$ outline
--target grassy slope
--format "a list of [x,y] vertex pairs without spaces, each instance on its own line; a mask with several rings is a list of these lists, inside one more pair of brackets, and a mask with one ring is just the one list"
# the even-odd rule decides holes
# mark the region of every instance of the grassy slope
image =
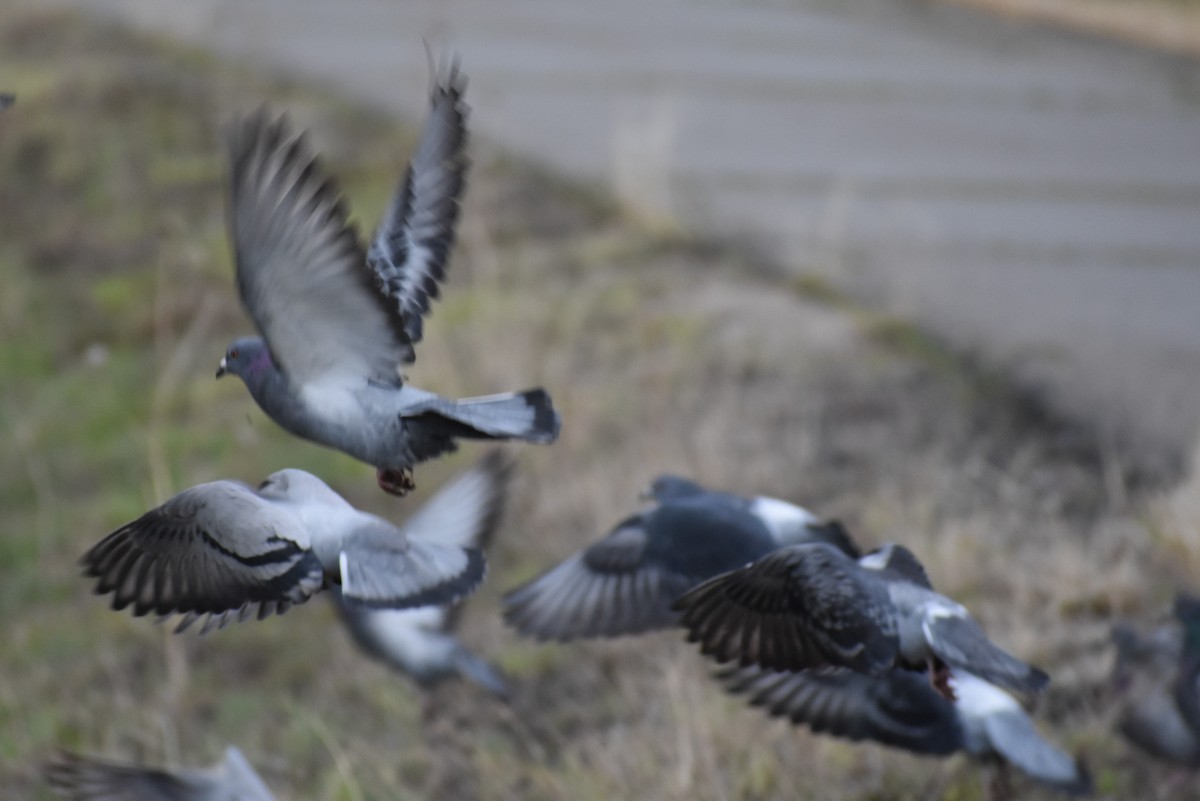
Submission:
[[[0,21],[0,78],[20,95],[0,127],[0,621],[0,783],[16,797],[47,798],[37,783],[36,764],[57,746],[169,762],[202,763],[236,742],[285,799],[708,799],[981,797],[976,768],[962,759],[936,762],[810,736],[765,719],[716,692],[700,659],[672,635],[565,648],[522,643],[498,623],[498,594],[608,529],[656,472],[672,468],[731,489],[789,497],[845,518],[866,542],[900,538],[926,557],[934,581],[972,606],[998,640],[1051,670],[1056,680],[1042,705],[1043,727],[1066,746],[1088,752],[1103,789],[1145,788],[1154,768],[1111,739],[1097,692],[1108,663],[1103,640],[1111,614],[1155,613],[1197,563],[1171,539],[1131,514],[1143,497],[1082,438],[977,377],[911,329],[843,307],[810,284],[782,285],[733,253],[647,235],[593,197],[479,150],[446,299],[436,306],[412,376],[422,387],[472,395],[541,382],[551,388],[565,418],[564,436],[553,448],[519,448],[522,477],[483,592],[469,605],[465,634],[512,673],[519,692],[511,710],[458,685],[437,691],[438,714],[424,723],[412,688],[354,653],[323,602],[204,638],[166,635],[166,629],[110,611],[77,575],[76,558],[95,539],[183,486],[226,475],[251,481],[288,464],[316,471],[361,505],[398,519],[410,505],[379,494],[370,468],[285,436],[260,414],[238,384],[211,380],[227,340],[250,329],[234,298],[222,210],[222,164],[215,131],[233,111],[269,99],[304,121],[367,221],[384,207],[413,132],[331,97],[259,79],[67,17],[31,16]],[[417,472],[425,490],[482,452],[470,451]]]

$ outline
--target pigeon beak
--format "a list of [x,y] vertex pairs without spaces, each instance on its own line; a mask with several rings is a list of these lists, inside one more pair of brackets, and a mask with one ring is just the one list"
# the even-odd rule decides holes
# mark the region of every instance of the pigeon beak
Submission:
[[218,379],[225,375],[228,372],[227,367],[227,360],[223,357],[220,362],[216,372],[216,378]]

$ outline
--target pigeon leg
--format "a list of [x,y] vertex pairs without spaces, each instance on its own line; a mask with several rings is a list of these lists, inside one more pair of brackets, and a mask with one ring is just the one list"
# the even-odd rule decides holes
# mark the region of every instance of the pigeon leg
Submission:
[[403,496],[416,487],[413,477],[412,468],[393,469],[387,468],[377,468],[377,480],[379,485],[384,491],[397,496]]
[[935,659],[930,661],[929,668],[930,686],[940,695],[952,703],[956,700],[955,694],[949,684],[951,673],[949,666],[939,660]]

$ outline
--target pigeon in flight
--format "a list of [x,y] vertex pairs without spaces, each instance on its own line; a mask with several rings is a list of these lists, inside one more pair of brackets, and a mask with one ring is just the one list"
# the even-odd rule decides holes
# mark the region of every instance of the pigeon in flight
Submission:
[[464,84],[455,64],[438,78],[432,92],[429,117],[406,174],[368,250],[364,252],[333,182],[325,176],[303,135],[294,134],[285,116],[274,120],[262,109],[234,124],[227,139],[231,165],[230,221],[239,296],[263,338],[243,337],[229,344],[216,375],[238,374],[261,409],[287,431],[376,466],[381,488],[400,495],[412,488],[412,466],[455,449],[457,439],[516,439],[545,444],[556,440],[561,422],[543,388],[453,401],[406,384],[399,368],[415,360],[414,346],[422,339],[422,318],[439,291],[453,239],[467,169]]
[[132,605],[134,616],[184,614],[180,631],[207,614],[202,633],[254,615],[260,619],[283,612],[331,584],[340,584],[343,595],[355,603],[382,608],[407,608],[452,602],[473,590],[483,578],[485,563],[481,550],[429,540],[427,531],[415,526],[398,527],[383,519],[356,509],[318,478],[298,469],[286,469],[270,475],[256,490],[236,481],[221,480],[191,487],[106,537],[82,557],[85,575],[97,579],[96,594],[112,593],[114,610]]
[[902,546],[889,544],[856,561],[825,542],[782,548],[745,567],[713,579],[693,589],[675,603],[691,641],[701,643],[702,652],[724,662],[732,660],[781,672],[836,665],[879,676],[897,666],[919,669],[928,666],[932,685],[953,701],[953,694],[946,682],[950,671],[968,671],[1004,688],[1020,692],[1039,692],[1049,680],[1047,674],[1021,661],[991,643],[965,607],[935,592],[915,555]]
[[1145,636],[1124,625],[1117,626],[1112,633],[1117,653],[1112,675],[1112,682],[1120,707],[1117,725],[1120,733],[1142,750],[1156,757],[1190,767],[1200,767],[1200,599],[1182,595],[1176,600],[1174,613],[1181,627],[1164,628]]
[[[355,641],[370,655],[410,676],[422,687],[429,687],[446,678],[458,676],[471,681],[501,699],[509,697],[509,689],[497,670],[458,641],[452,632],[461,605],[442,604],[403,610],[375,609],[346,601],[339,587],[333,586],[331,597]],[[405,521],[404,530],[436,542],[466,548],[486,549],[499,523],[512,474],[512,464],[498,451],[494,451],[444,487]]]
[[263,781],[236,747],[229,746],[221,762],[209,768],[172,770],[148,768],[134,763],[110,761],[66,753],[45,766],[44,773],[47,783],[66,801],[273,801],[273,796]]
[[523,634],[543,640],[565,641],[577,638],[627,635],[671,627],[679,622],[670,605],[687,590],[712,577],[744,565],[792,542],[828,542],[857,556],[857,550],[839,524],[822,521],[805,510],[774,499],[759,498],[750,501],[725,493],[708,491],[685,479],[663,475],[653,483],[647,495],[656,502],[647,510],[622,520],[606,537],[507,595],[503,602],[505,620]]
[[[897,669],[875,676],[840,668],[822,671],[772,672],[751,666],[724,669],[718,675],[728,691],[746,696],[749,703],[818,733],[856,741],[869,740],[921,754],[945,756],[962,750],[978,758],[998,761],[1001,772],[1009,764],[1051,787],[1068,794],[1090,794],[1093,786],[1085,768],[1041,736],[1020,704],[1003,690],[965,671],[955,671],[948,680],[956,700],[948,701],[917,674]],[[1007,783],[1002,772],[998,783]]]

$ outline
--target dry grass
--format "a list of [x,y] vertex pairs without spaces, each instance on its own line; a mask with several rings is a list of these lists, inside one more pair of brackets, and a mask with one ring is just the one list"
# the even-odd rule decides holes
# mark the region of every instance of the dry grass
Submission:
[[[1159,770],[1110,736],[1100,689],[1108,663],[1104,639],[1112,617],[1158,615],[1177,584],[1200,567],[1177,528],[1157,524],[1146,483],[1090,440],[905,326],[845,307],[820,286],[775,282],[735,252],[647,234],[592,197],[479,148],[447,296],[435,309],[411,376],[420,385],[446,393],[481,393],[541,382],[552,390],[566,422],[553,448],[519,448],[522,477],[494,555],[490,580],[466,613],[465,636],[512,674],[518,693],[508,709],[459,684],[438,690],[435,720],[423,723],[414,689],[353,651],[323,602],[209,636],[168,636],[160,626],[110,611],[77,574],[75,559],[90,543],[174,490],[222,475],[252,480],[288,464],[315,470],[359,504],[398,519],[409,506],[379,494],[370,468],[286,436],[260,414],[239,385],[211,380],[213,368],[230,337],[250,330],[235,302],[224,227],[217,127],[231,112],[268,98],[304,119],[366,221],[383,208],[413,133],[331,97],[261,80],[66,17],[31,16],[0,22],[0,73],[19,93],[18,105],[0,118],[0,437],[0,731],[1,785],[14,797],[47,799],[36,766],[57,747],[170,762],[205,762],[236,742],[284,799],[858,799],[982,797],[977,768],[962,758],[942,762],[824,739],[771,722],[717,691],[698,656],[675,635],[547,648],[516,640],[496,615],[498,594],[608,530],[654,473],[673,469],[734,490],[788,497],[844,518],[866,543],[896,538],[923,555],[939,588],[969,603],[998,641],[1049,669],[1056,680],[1041,705],[1042,726],[1060,743],[1085,752],[1108,797],[1144,796]],[[474,449],[417,473],[427,489],[480,453]]]

